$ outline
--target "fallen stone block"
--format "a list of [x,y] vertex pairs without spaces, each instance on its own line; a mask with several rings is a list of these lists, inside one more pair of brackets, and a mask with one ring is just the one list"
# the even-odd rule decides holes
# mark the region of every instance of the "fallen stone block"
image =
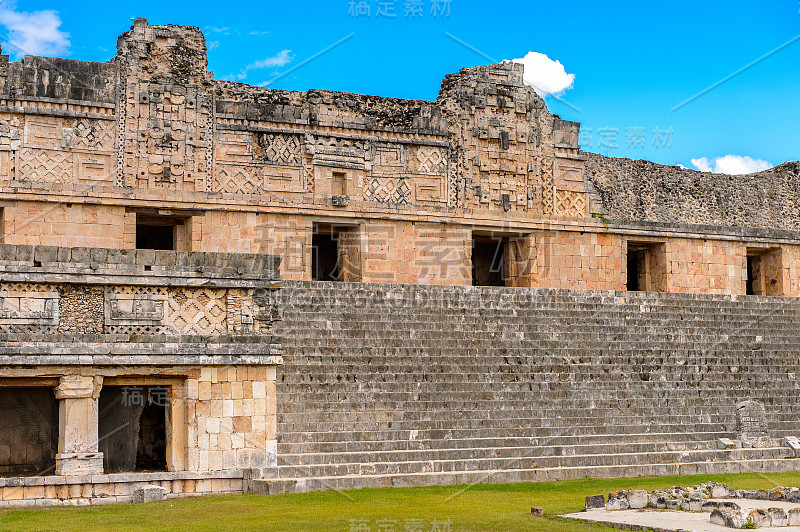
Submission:
[[782,487],[777,487],[769,492],[769,500],[774,501],[781,501],[785,500],[786,494],[788,490]]
[[715,484],[711,489],[711,498],[720,498],[733,497],[737,494],[732,490],[725,484]]
[[146,503],[165,499],[167,489],[159,486],[144,486],[133,491],[133,503]]
[[599,495],[587,496],[585,499],[585,510],[598,509],[605,508],[605,498],[603,494]]
[[605,506],[606,510],[619,510],[628,509],[629,505],[627,499],[614,498],[608,501]]
[[768,513],[771,518],[771,526],[776,527],[783,527],[788,526],[788,518],[787,514],[784,509],[778,508],[769,508]]
[[800,508],[790,510],[787,514],[787,518],[788,526],[800,526]]
[[541,506],[531,507],[531,515],[536,516],[542,516],[544,515],[544,511],[542,507]]
[[645,508],[648,503],[648,494],[646,490],[630,490],[627,494],[627,498],[628,506],[632,509],[636,509]]
[[733,510],[725,514],[725,526],[731,528],[742,529],[748,521],[748,519],[742,511],[738,510]]
[[748,520],[754,525],[758,528],[764,528],[772,526],[772,520],[771,516],[769,512],[763,509],[754,509],[749,512],[748,516]]
[[727,517],[725,512],[719,509],[715,509],[711,512],[710,519],[710,523],[723,526],[727,526]]

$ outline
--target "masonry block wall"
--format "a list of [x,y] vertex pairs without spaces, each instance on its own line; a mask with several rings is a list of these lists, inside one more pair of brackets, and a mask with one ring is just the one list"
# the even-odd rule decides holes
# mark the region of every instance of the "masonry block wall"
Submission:
[[[269,253],[285,256],[281,269],[285,279],[312,279],[312,239],[317,226],[348,226],[340,253],[349,281],[471,285],[471,246],[473,234],[511,239],[505,275],[508,286],[577,287],[618,290],[625,283],[626,224],[644,222],[672,224],[672,230],[660,236],[661,245],[683,237],[708,238],[715,250],[698,254],[676,240],[673,262],[652,268],[668,275],[652,285],[671,292],[740,293],[745,290],[736,278],[742,251],[726,241],[773,248],[800,243],[793,196],[799,178],[797,164],[789,164],[746,178],[722,177],[644,162],[611,159],[579,151],[580,124],[551,115],[541,98],[525,83],[522,65],[506,63],[468,68],[445,76],[436,101],[404,100],[322,90],[283,91],[218,80],[207,70],[206,41],[199,29],[175,25],[153,26],[140,18],[118,39],[116,58],[104,64],[28,56],[17,63],[0,56],[0,178],[3,240],[9,244],[136,248],[137,217],[143,213],[180,220],[173,247],[181,251]],[[795,282],[786,260],[787,278],[763,291],[787,294]],[[784,230],[784,235],[741,233],[742,228]],[[652,228],[637,229],[645,237]]]

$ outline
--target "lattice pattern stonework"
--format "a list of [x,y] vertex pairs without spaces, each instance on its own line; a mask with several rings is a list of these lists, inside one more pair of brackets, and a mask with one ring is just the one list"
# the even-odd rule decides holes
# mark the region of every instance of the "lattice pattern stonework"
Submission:
[[222,289],[195,289],[171,288],[167,311],[166,321],[168,325],[175,328],[178,334],[199,335],[208,335],[227,334],[226,319],[227,315],[226,302],[226,291]]
[[94,120],[83,118],[78,118],[74,127],[75,139],[74,148],[97,149],[107,151],[112,151],[114,147],[114,143],[115,139],[113,122],[101,120]]
[[69,183],[74,181],[72,156],[70,152],[32,148],[23,148],[18,151],[17,180],[63,183]]
[[445,152],[442,148],[428,146],[412,146],[410,149],[409,170],[413,172],[438,175],[445,175],[447,168],[447,164]]
[[252,194],[262,192],[262,179],[257,168],[252,167],[232,166],[220,166],[214,174],[213,185],[213,191],[218,192]]
[[574,217],[585,217],[587,204],[586,202],[585,193],[563,190],[555,190],[555,215]]
[[263,157],[266,161],[284,164],[295,165],[301,165],[303,161],[303,142],[300,135],[268,134],[263,134],[259,139],[259,143],[263,149]]
[[369,201],[375,201],[383,203],[410,204],[411,188],[406,179],[400,178],[386,178],[372,177],[364,190],[364,198]]

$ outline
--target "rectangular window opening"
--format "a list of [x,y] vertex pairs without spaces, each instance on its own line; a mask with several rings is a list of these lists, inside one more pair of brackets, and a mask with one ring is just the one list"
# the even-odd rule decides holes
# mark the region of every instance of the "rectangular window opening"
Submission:
[[105,473],[153,471],[167,471],[167,432],[171,386],[145,386],[127,385],[125,386],[104,386],[101,390],[99,401],[99,449],[103,454]]
[[178,230],[183,226],[186,219],[168,216],[163,216],[145,215],[137,214],[136,221],[136,249],[173,250],[177,249]]
[[473,236],[472,247],[472,276],[473,286],[506,286],[506,260],[505,253],[509,242],[509,238]]
[[54,475],[58,446],[59,407],[52,388],[44,387],[28,387],[12,388],[0,388],[0,477]]

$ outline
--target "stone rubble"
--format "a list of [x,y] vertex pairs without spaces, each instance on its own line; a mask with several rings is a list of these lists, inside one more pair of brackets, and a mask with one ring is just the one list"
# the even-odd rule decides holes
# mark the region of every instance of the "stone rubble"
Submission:
[[587,496],[584,511],[603,507],[607,510],[618,510],[651,508],[692,512],[710,512],[710,522],[716,524],[736,529],[796,526],[800,526],[800,507],[787,511],[781,508],[759,508],[746,512],[738,504],[728,501],[716,501],[712,499],[743,499],[800,503],[800,488],[779,486],[772,489],[748,490],[736,490],[723,483],[708,482],[686,488],[675,486],[665,490],[656,490],[649,492],[640,489],[620,490],[609,493],[608,502],[601,506],[603,495]]

